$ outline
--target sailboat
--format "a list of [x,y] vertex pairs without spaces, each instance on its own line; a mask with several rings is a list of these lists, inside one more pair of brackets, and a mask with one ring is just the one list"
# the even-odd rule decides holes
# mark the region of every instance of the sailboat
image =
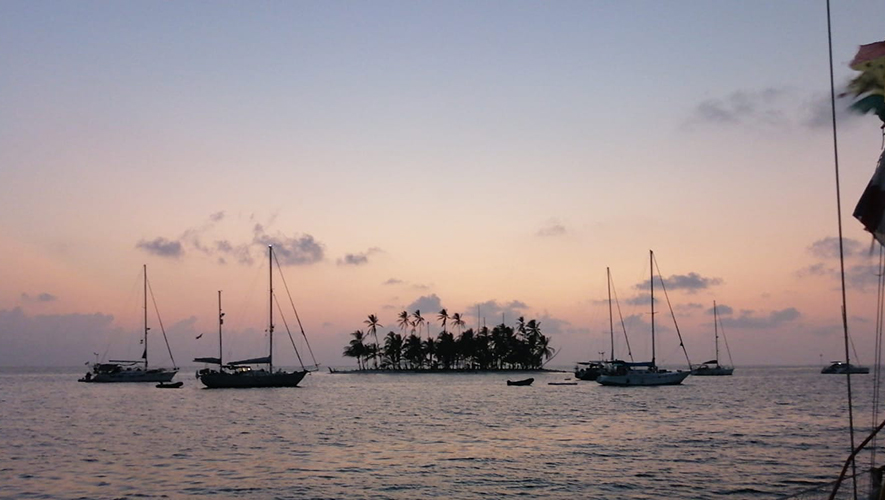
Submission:
[[[693,368],[690,374],[701,376],[725,376],[732,375],[734,370],[733,361],[731,366],[722,366],[719,362],[719,338],[717,306],[714,300],[713,312],[714,316],[715,357],[715,359],[707,361]],[[731,363],[731,357],[729,351],[729,360]]]
[[[273,333],[274,329],[273,308],[274,301],[273,282],[273,246],[268,246],[269,264],[269,321],[268,325],[269,345],[269,351],[267,356],[236,361],[223,364],[222,359],[222,327],[224,314],[221,310],[221,292],[219,292],[219,358],[197,358],[193,361],[219,365],[217,369],[203,369],[197,372],[197,376],[207,388],[247,388],[270,387],[296,387],[308,372],[302,365],[302,370],[286,371],[278,369],[274,372],[273,359]],[[252,365],[265,365],[266,368],[253,369]]]
[[[588,381],[596,381],[605,368],[604,352],[600,352],[600,361],[577,362],[574,375],[576,379]],[[614,345],[613,322],[612,300],[611,289],[611,277],[610,268],[606,267],[607,275],[608,297],[610,324],[611,350],[611,361],[614,362]]]
[[148,333],[150,329],[148,325],[148,309],[147,305],[148,285],[146,264],[143,268],[144,282],[144,326],[142,342],[144,349],[140,360],[110,360],[106,362],[96,362],[91,365],[91,370],[78,382],[99,383],[144,382],[162,383],[171,381],[178,371],[164,331],[163,335],[173,364],[173,369],[163,368],[150,368],[148,361]]
[[613,359],[605,364],[604,368],[595,381],[606,386],[648,386],[677,385],[682,383],[691,373],[690,371],[672,371],[661,369],[656,365],[655,352],[654,285],[654,255],[650,249],[651,288],[651,321],[652,357],[650,362],[629,362]]

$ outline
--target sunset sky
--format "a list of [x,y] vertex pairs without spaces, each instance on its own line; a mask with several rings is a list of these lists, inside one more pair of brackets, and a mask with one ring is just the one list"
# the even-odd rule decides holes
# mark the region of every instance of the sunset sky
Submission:
[[[217,290],[224,290],[226,356],[261,356],[266,345],[267,244],[276,246],[292,296],[320,364],[352,365],[340,352],[368,314],[377,314],[387,333],[403,308],[434,319],[440,308],[460,313],[475,327],[477,304],[486,324],[514,323],[518,315],[537,319],[559,353],[553,364],[565,365],[609,351],[606,267],[610,267],[636,358],[648,357],[648,250],[655,250],[692,362],[713,356],[711,305],[716,299],[735,364],[814,364],[842,357],[835,184],[830,106],[825,1],[429,1],[150,2],[0,1],[0,366],[82,365],[97,352],[116,358],[139,352],[141,267],[144,263],[178,365],[216,352]],[[840,101],[838,136],[851,334],[862,363],[873,363],[877,252],[851,212],[875,167],[883,140],[878,118],[847,115]],[[855,74],[848,66],[859,45],[884,39],[879,0],[832,2],[835,79],[840,89]],[[671,321],[662,313],[658,360],[673,365],[684,363]],[[156,337],[161,328],[152,317],[151,362],[170,364]],[[280,363],[295,363],[283,326],[278,323]]]

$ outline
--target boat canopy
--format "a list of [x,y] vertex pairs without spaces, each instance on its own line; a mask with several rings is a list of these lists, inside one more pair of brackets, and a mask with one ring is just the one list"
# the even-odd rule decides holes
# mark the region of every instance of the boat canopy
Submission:
[[109,360],[109,363],[118,363],[135,364],[144,363],[144,360],[115,360],[111,359],[113,360]]
[[219,358],[215,357],[200,357],[194,359],[194,362],[198,362],[214,364],[221,364],[221,360]]
[[718,360],[714,359],[712,360],[706,361],[701,364],[717,364],[718,366]]
[[268,364],[271,362],[271,358],[268,356],[264,356],[266,357],[255,358],[237,361],[229,362],[228,365],[241,365],[262,364]]

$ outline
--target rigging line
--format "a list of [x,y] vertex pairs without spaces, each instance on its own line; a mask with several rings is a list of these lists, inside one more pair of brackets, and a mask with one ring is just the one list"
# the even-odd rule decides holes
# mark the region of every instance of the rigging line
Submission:
[[618,312],[619,319],[621,324],[624,335],[629,357],[631,362],[634,362],[632,352],[627,334],[625,325],[618,299],[615,286],[612,279],[612,291],[615,298],[615,302]]
[[[880,246],[878,269],[878,289],[875,344],[875,357],[872,410],[872,417],[871,426],[874,428],[878,420],[880,400],[879,393],[881,382],[881,360],[882,338],[883,310],[883,298],[885,298],[885,247]],[[870,469],[875,468],[877,443],[874,437],[870,458]]]
[[[670,311],[679,340],[679,344],[682,348],[690,368],[692,366],[686,349],[684,345],[680,330],[677,322],[673,308],[668,295],[660,269],[655,256],[652,254],[655,266],[657,270],[663,291]],[[653,276],[651,278],[653,281]]]
[[312,351],[309,341],[306,335],[293,301],[284,274],[283,274],[276,254],[272,254],[276,263],[285,288],[292,308],[294,313],[302,335],[308,348],[308,350],[314,363],[315,368],[319,369],[319,366]]
[[152,302],[154,306],[160,328],[163,335],[164,340],[173,365],[173,368],[177,368],[168,340],[164,327],[152,289],[149,278],[147,281],[148,287]]
[[721,318],[717,318],[719,325],[719,330],[722,336],[725,343],[730,365],[734,368],[734,365],[727,339],[724,330]]
[[[842,218],[837,130],[835,99],[834,66],[833,61],[833,44],[830,0],[826,0],[830,92],[835,178],[837,214],[839,245],[841,291],[842,305],[841,309],[843,329],[845,357],[846,364],[850,364],[849,349],[849,341],[847,317],[847,306]],[[853,404],[850,369],[846,373],[850,440],[851,450],[855,450]],[[856,466],[853,453],[851,457],[852,475],[856,477]],[[853,478],[853,491],[855,500],[857,499],[857,481]]]
[[[834,485],[833,490],[827,500],[833,500],[835,497],[842,482],[846,475],[847,470],[850,464],[854,469],[855,458],[858,453],[864,449],[869,442],[873,440],[876,436],[885,426],[885,420],[883,420],[857,447],[852,450],[852,452],[845,462],[839,476]],[[851,477],[856,482],[856,472],[853,472]]]
[[292,335],[287,322],[284,315],[280,304],[278,298],[276,294],[273,294],[274,302],[276,303],[278,310],[280,314],[280,318],[283,322],[297,357],[303,369],[305,369],[303,362],[295,344],[294,339]]

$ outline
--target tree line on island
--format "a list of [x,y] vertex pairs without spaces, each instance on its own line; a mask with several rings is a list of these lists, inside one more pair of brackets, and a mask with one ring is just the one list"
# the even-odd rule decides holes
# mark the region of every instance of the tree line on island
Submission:
[[[471,328],[462,330],[465,323],[460,313],[449,314],[445,308],[436,315],[442,329],[435,338],[430,335],[430,322],[425,319],[418,310],[411,314],[404,310],[399,313],[397,322],[401,333],[390,331],[383,337],[383,343],[379,342],[378,330],[383,328],[375,314],[370,314],[364,322],[366,329],[353,331],[348,345],[344,348],[343,355],[356,359],[359,370],[377,369],[390,370],[539,370],[555,353],[549,344],[550,339],[541,332],[540,321],[533,319],[525,321],[524,317],[519,317],[515,328],[502,323],[489,330],[485,325],[477,331]],[[423,339],[420,332],[426,326],[428,336]],[[458,331],[457,336],[448,330],[449,325]]]

